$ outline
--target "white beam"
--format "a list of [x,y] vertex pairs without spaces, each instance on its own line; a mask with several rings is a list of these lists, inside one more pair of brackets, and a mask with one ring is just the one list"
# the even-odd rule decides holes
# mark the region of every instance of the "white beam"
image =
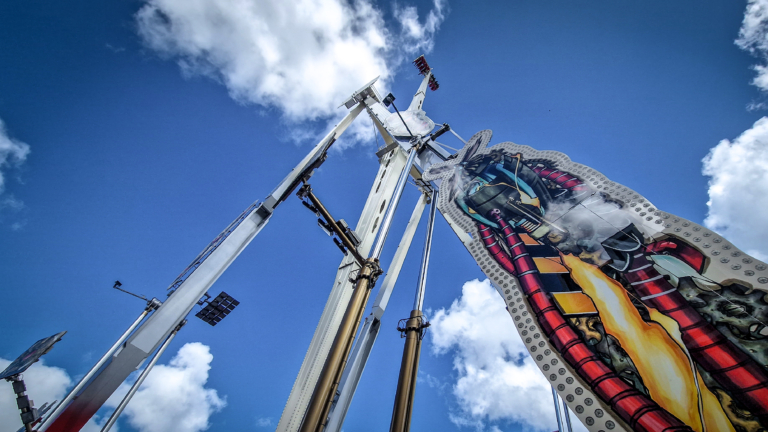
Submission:
[[262,203],[252,205],[225,230],[182,274],[171,286],[176,288],[170,296],[124,343],[122,349],[112,356],[111,361],[85,386],[80,394],[63,410],[56,409],[58,418],[50,417],[40,426],[40,431],[59,432],[78,431],[91,418],[127,377],[147,359],[187,315],[208,290],[268,222],[276,206],[286,198],[304,177],[311,175],[312,170],[321,163],[327,149],[344,131],[364,108],[362,101],[324,138],[315,146]]
[[[353,289],[353,284],[350,280],[350,273],[360,269],[351,256],[343,259],[340,265],[329,296],[302,364],[287,401],[276,430],[278,432],[295,432],[299,429],[318,378],[324,364]],[[384,212],[395,190],[398,178],[406,162],[406,153],[400,146],[393,146],[391,150],[381,155],[379,170],[374,180],[364,208],[355,230],[361,240],[358,250],[363,257],[368,255],[380,226]]]

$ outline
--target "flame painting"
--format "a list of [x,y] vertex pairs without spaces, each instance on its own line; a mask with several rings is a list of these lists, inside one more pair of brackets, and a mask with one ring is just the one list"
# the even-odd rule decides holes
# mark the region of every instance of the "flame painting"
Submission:
[[575,163],[559,152],[537,150],[507,142],[488,147],[492,134],[487,130],[475,134],[462,150],[448,160],[429,167],[423,178],[440,184],[439,208],[505,301],[515,326],[540,369],[584,424],[593,431],[715,431],[754,432],[768,430],[768,310],[768,272],[765,264],[746,254],[709,229],[659,210],[632,189],[610,181],[594,169]]

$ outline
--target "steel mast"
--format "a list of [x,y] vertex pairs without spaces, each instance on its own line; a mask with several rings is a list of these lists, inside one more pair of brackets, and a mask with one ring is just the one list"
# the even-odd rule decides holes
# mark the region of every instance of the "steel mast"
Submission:
[[558,432],[567,432],[563,428],[562,420],[561,416],[560,409],[559,397],[554,387],[552,387],[552,392],[554,404],[556,420],[557,420]]
[[431,196],[431,203],[426,236],[422,258],[417,290],[412,311],[404,326],[397,329],[405,336],[405,342],[390,428],[390,432],[406,432],[410,430],[411,418],[416,386],[416,381],[420,357],[421,345],[425,330],[430,324],[424,320],[422,312],[431,248],[434,221],[436,212],[438,193],[437,189],[433,189]]
[[[361,237],[361,243],[357,249],[363,255],[382,246],[373,246],[374,237],[379,238],[384,230],[384,211],[396,198],[396,189],[404,172],[406,181],[409,174],[420,182],[420,172],[436,161],[444,160],[450,155],[427,137],[434,128],[434,124],[421,109],[427,88],[435,90],[439,87],[422,55],[414,62],[424,78],[406,111],[392,113],[388,108],[394,98],[391,94],[384,98],[369,96],[354,95],[345,104],[348,108],[356,103],[364,102],[369,115],[384,139],[385,146],[376,153],[379,158],[380,166],[358,224],[355,230]],[[353,291],[354,283],[349,281],[349,275],[361,269],[350,257],[346,257],[341,264],[331,292],[277,427],[277,432],[297,432],[305,421],[305,417],[330,351],[339,331],[340,325]],[[391,266],[384,284],[380,289],[373,314],[367,318],[365,327],[352,353],[335,380],[337,389],[326,400],[331,400],[326,411],[313,421],[322,423],[328,430],[339,431],[380,327],[380,320],[399,271],[399,266]],[[410,239],[405,234],[400,244],[404,247],[402,259],[410,243]],[[420,138],[415,154],[411,152],[414,145],[413,136]],[[410,156],[414,157],[412,167],[406,168]],[[391,274],[392,283],[386,283]],[[352,368],[347,372],[346,364]],[[337,401],[343,405],[338,408]],[[313,417],[317,415],[315,407]]]
[[334,401],[326,430],[336,432],[340,431],[365,366],[368,357],[377,338],[381,324],[380,320],[385,310],[391,294],[400,272],[429,196],[423,192],[412,213],[408,223],[373,304],[372,311],[365,321],[351,353],[337,392],[338,398]]
[[422,144],[420,139],[416,138],[411,148],[405,165],[399,177],[392,197],[383,216],[380,230],[368,259],[360,265],[364,266],[358,274],[353,295],[348,304],[335,338],[314,390],[306,413],[300,429],[303,432],[321,432],[326,427],[328,415],[353,343],[355,333],[360,322],[371,290],[378,276],[382,272],[379,266],[379,259],[395,213],[418,151]]

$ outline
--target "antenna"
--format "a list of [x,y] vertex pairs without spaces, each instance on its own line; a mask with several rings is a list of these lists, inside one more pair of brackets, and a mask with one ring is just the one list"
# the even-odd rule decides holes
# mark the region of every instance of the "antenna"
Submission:
[[114,288],[118,290],[143,300],[149,302],[149,301],[145,296],[136,294],[121,288],[122,284],[118,279],[114,284],[113,287]]

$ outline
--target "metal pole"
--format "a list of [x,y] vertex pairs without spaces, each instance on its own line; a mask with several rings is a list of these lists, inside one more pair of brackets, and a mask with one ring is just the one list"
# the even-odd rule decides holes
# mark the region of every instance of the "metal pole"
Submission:
[[557,420],[558,430],[560,432],[564,432],[561,418],[559,405],[558,401],[559,397],[554,387],[552,389],[553,398],[556,416]]
[[382,220],[379,232],[372,249],[370,258],[378,260],[381,254],[390,227],[392,222],[395,211],[398,205],[403,191],[415,159],[417,155],[417,151],[420,144],[419,140],[409,151],[408,158],[399,178],[392,196]]
[[138,378],[112,414],[101,430],[101,432],[108,432],[115,423],[125,408],[141,385],[149,374],[156,363],[174,338],[177,333],[186,323],[186,318],[171,332],[163,343],[156,352]]
[[422,311],[431,247],[433,227],[436,211],[438,193],[434,188],[431,195],[431,204],[426,236],[414,306],[407,321],[404,329],[397,329],[405,332],[405,341],[391,423],[390,432],[408,432],[410,428],[420,356],[421,343],[423,331],[429,324],[424,322]]
[[149,301],[145,309],[133,323],[120,337],[106,353],[99,360],[80,381],[57,406],[55,410],[50,414],[40,426],[40,430],[43,430],[51,420],[56,419],[67,406],[90,380],[102,367],[125,341],[151,311],[157,308],[161,302],[154,298]]
[[433,228],[436,212],[438,195],[438,191],[436,188],[432,190],[431,197],[431,203],[426,236],[421,265],[419,277],[419,282],[417,292],[415,297],[413,309],[421,311],[423,306],[429,261],[432,240]]
[[32,403],[26,394],[26,387],[21,374],[16,374],[5,379],[12,383],[13,389],[16,396],[17,406],[21,412],[20,413],[21,420],[24,426],[23,429],[26,432],[32,432],[33,430],[32,425],[37,419],[38,414],[37,409],[33,407]]
[[567,432],[572,432],[572,428],[571,423],[569,409],[567,405],[565,400],[561,398],[563,410],[563,416],[565,419],[566,426],[567,428]]
[[407,225],[372,307],[372,311],[367,318],[351,352],[348,364],[343,373],[338,392],[338,399],[333,403],[328,422],[325,430],[331,432],[340,432],[346,415],[366,364],[381,327],[381,318],[386,309],[390,296],[412,242],[413,237],[429,197],[423,193],[418,200]]
[[327,423],[329,412],[352,346],[356,330],[360,324],[367,301],[376,278],[381,272],[378,262],[395,212],[416,157],[421,141],[417,139],[409,151],[408,159],[401,173],[390,201],[383,217],[377,237],[372,248],[372,252],[359,272],[355,287],[324,365],[312,394],[308,407],[299,430],[303,432],[318,432],[323,431]]
[[421,333],[423,322],[421,311],[413,310],[411,313],[404,329],[397,329],[404,331],[406,340],[404,347],[394,404],[390,428],[390,432],[407,432],[410,427],[411,410],[413,399],[411,394],[414,389],[414,383],[418,369],[420,351]]

